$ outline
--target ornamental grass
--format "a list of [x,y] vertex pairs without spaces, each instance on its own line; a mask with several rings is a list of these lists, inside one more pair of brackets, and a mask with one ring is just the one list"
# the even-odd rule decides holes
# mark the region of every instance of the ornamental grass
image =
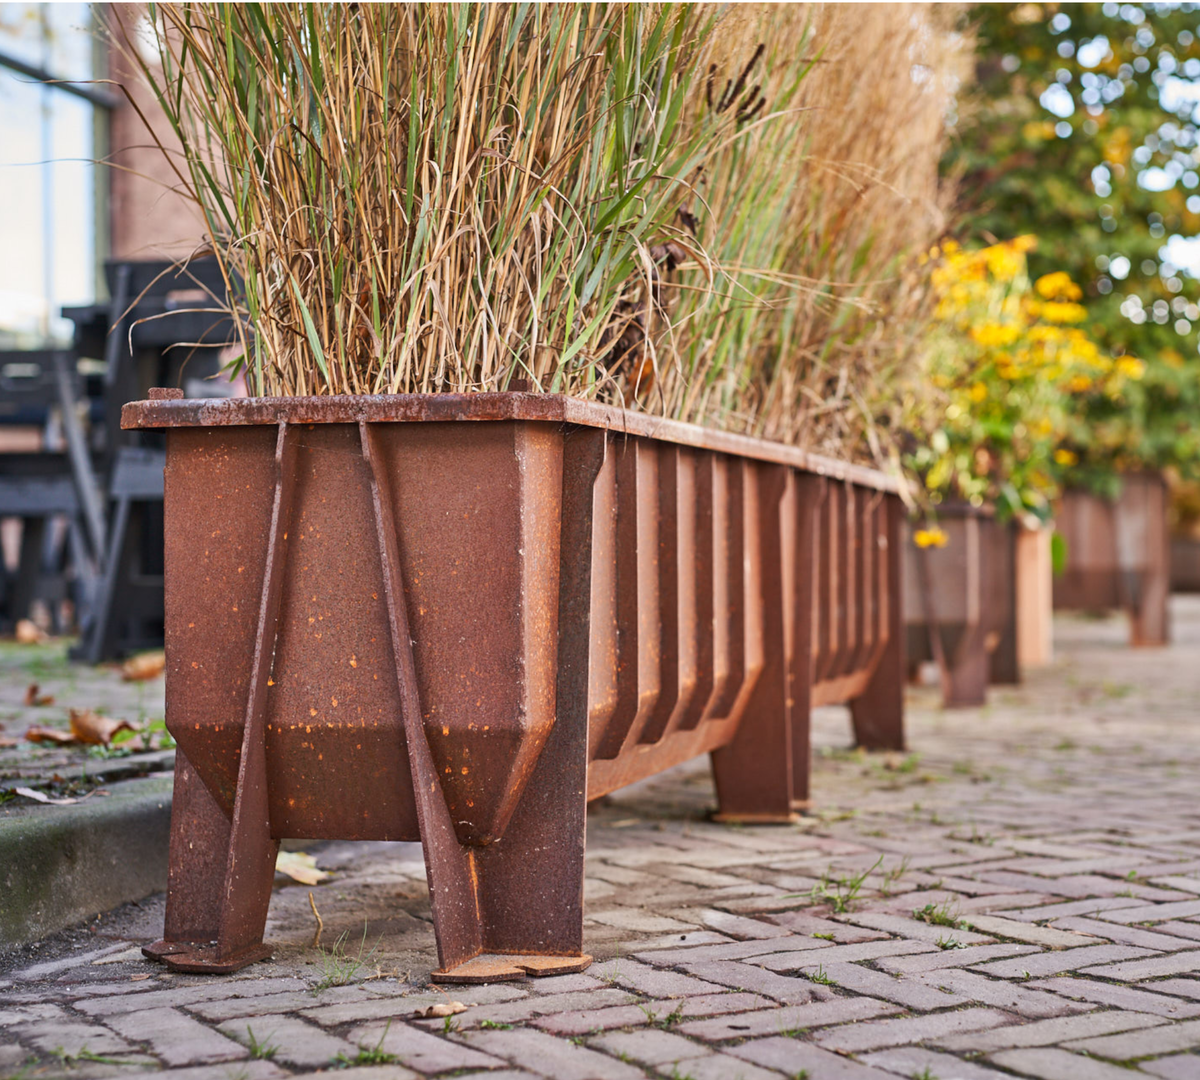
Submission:
[[150,83],[172,131],[162,138],[182,191],[199,205],[208,229],[201,248],[217,256],[231,284],[247,386],[256,396],[514,390],[566,394],[878,461],[891,455],[902,380],[933,304],[917,258],[944,228],[937,174],[947,111],[970,45],[955,28],[958,10],[930,5],[453,5],[154,4],[142,25],[114,16],[113,34]]

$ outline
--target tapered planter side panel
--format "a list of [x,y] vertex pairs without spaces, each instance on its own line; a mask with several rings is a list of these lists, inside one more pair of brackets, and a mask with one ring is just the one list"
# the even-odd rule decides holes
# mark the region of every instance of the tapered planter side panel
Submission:
[[478,981],[581,969],[585,800],[710,752],[723,819],[789,821],[808,800],[809,712],[813,704],[849,702],[864,746],[903,746],[899,499],[882,476],[767,444],[552,398],[494,395],[196,403],[158,400],[130,407],[129,422],[167,428],[167,722],[180,747],[166,932],[147,952],[184,971],[229,971],[260,957],[276,847],[282,837],[423,840],[441,968],[435,979]]
[[908,659],[912,666],[931,659],[939,664],[945,707],[965,707],[985,704],[988,681],[1016,681],[1015,604],[1015,573],[1012,526],[997,522],[991,513],[960,505],[943,508],[938,521],[948,540],[943,547],[917,548],[909,528],[906,538],[904,580]]
[[1170,586],[1170,545],[1167,522],[1168,494],[1162,477],[1148,472],[1122,476],[1122,490],[1116,501],[1108,501],[1090,493],[1072,490],[1064,493],[1055,526],[1065,542],[1066,566],[1054,585],[1054,608],[1096,613],[1123,608],[1130,616],[1131,644],[1135,646],[1164,645],[1169,639],[1167,602]]

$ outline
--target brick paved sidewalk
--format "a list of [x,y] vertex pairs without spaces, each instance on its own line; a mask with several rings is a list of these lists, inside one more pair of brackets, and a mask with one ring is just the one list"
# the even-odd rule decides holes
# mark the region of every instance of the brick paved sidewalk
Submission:
[[[325,925],[318,949],[308,888],[280,882],[267,931],[275,958],[230,978],[175,977],[140,959],[136,948],[161,928],[162,897],[123,909],[0,961],[0,1076],[106,1077],[166,1068],[170,1077],[265,1078],[351,1066],[343,1075],[368,1080],[441,1075],[568,1080],[634,1078],[867,1080],[891,1077],[960,1080],[1013,1075],[1063,1080],[1200,1079],[1200,718],[1200,599],[1175,599],[1176,645],[1166,650],[1131,652],[1121,621],[1058,623],[1059,662],[1017,690],[994,690],[988,709],[941,713],[931,692],[915,693],[910,708],[911,755],[866,756],[844,751],[849,727],[840,709],[816,717],[815,815],[796,828],[730,828],[706,821],[712,785],[700,762],[594,806],[589,818],[587,945],[599,961],[585,974],[485,987],[436,989],[425,982],[435,960],[423,869],[417,845],[329,844],[312,850],[335,878],[311,891]],[[453,1000],[468,1006],[456,1016],[421,1018],[422,1010]]]

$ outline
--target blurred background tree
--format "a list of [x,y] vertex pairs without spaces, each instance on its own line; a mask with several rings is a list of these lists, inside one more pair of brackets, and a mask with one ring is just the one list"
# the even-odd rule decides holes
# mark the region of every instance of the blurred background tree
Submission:
[[972,247],[1027,234],[1037,235],[1038,247],[1028,255],[1031,278],[1062,271],[1082,286],[1089,335],[1114,358],[1135,357],[1146,365],[1141,378],[1127,380],[1120,395],[1097,391],[1074,395],[1074,416],[1063,459],[1076,458],[1066,479],[1098,489],[1115,485],[1114,470],[1174,466],[1185,475],[1200,472],[1200,426],[1193,421],[1200,402],[1200,236],[1200,15],[1195,4],[1023,4],[975,6],[971,18],[977,32],[976,85],[963,101],[944,169],[959,181],[959,240]]

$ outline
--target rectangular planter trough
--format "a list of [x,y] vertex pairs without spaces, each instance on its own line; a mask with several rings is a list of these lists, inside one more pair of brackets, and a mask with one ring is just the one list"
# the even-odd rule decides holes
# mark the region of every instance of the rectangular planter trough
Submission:
[[899,578],[901,504],[892,482],[881,474],[778,445],[553,396],[515,393],[188,401],[158,390],[150,401],[126,405],[123,425],[168,431],[165,487],[167,724],[179,744],[165,933],[148,952],[177,970],[226,972],[267,955],[262,939],[278,842],[282,838],[422,840],[441,968],[434,978],[471,982],[581,969],[585,802],[703,753],[711,753],[722,819],[788,822],[808,800],[810,707],[849,701],[859,744],[901,749],[903,672]]
[[919,548],[912,539],[912,527],[905,528],[904,581],[907,660],[911,668],[922,661],[937,660],[941,673],[945,707],[967,707],[984,705],[988,683],[1017,683],[1019,679],[1016,633],[1016,526],[997,521],[990,509],[976,509],[966,504],[952,504],[939,509],[938,522],[947,539],[944,546]]
[[1064,571],[1054,582],[1054,609],[1101,612],[1124,608],[1129,614],[1131,645],[1139,646],[1165,645],[1169,638],[1167,604],[1170,585],[1170,546],[1167,517],[1168,495],[1163,477],[1149,472],[1123,475],[1121,494],[1115,502],[1081,490],[1064,491],[1055,526],[1065,542],[1066,560]]

